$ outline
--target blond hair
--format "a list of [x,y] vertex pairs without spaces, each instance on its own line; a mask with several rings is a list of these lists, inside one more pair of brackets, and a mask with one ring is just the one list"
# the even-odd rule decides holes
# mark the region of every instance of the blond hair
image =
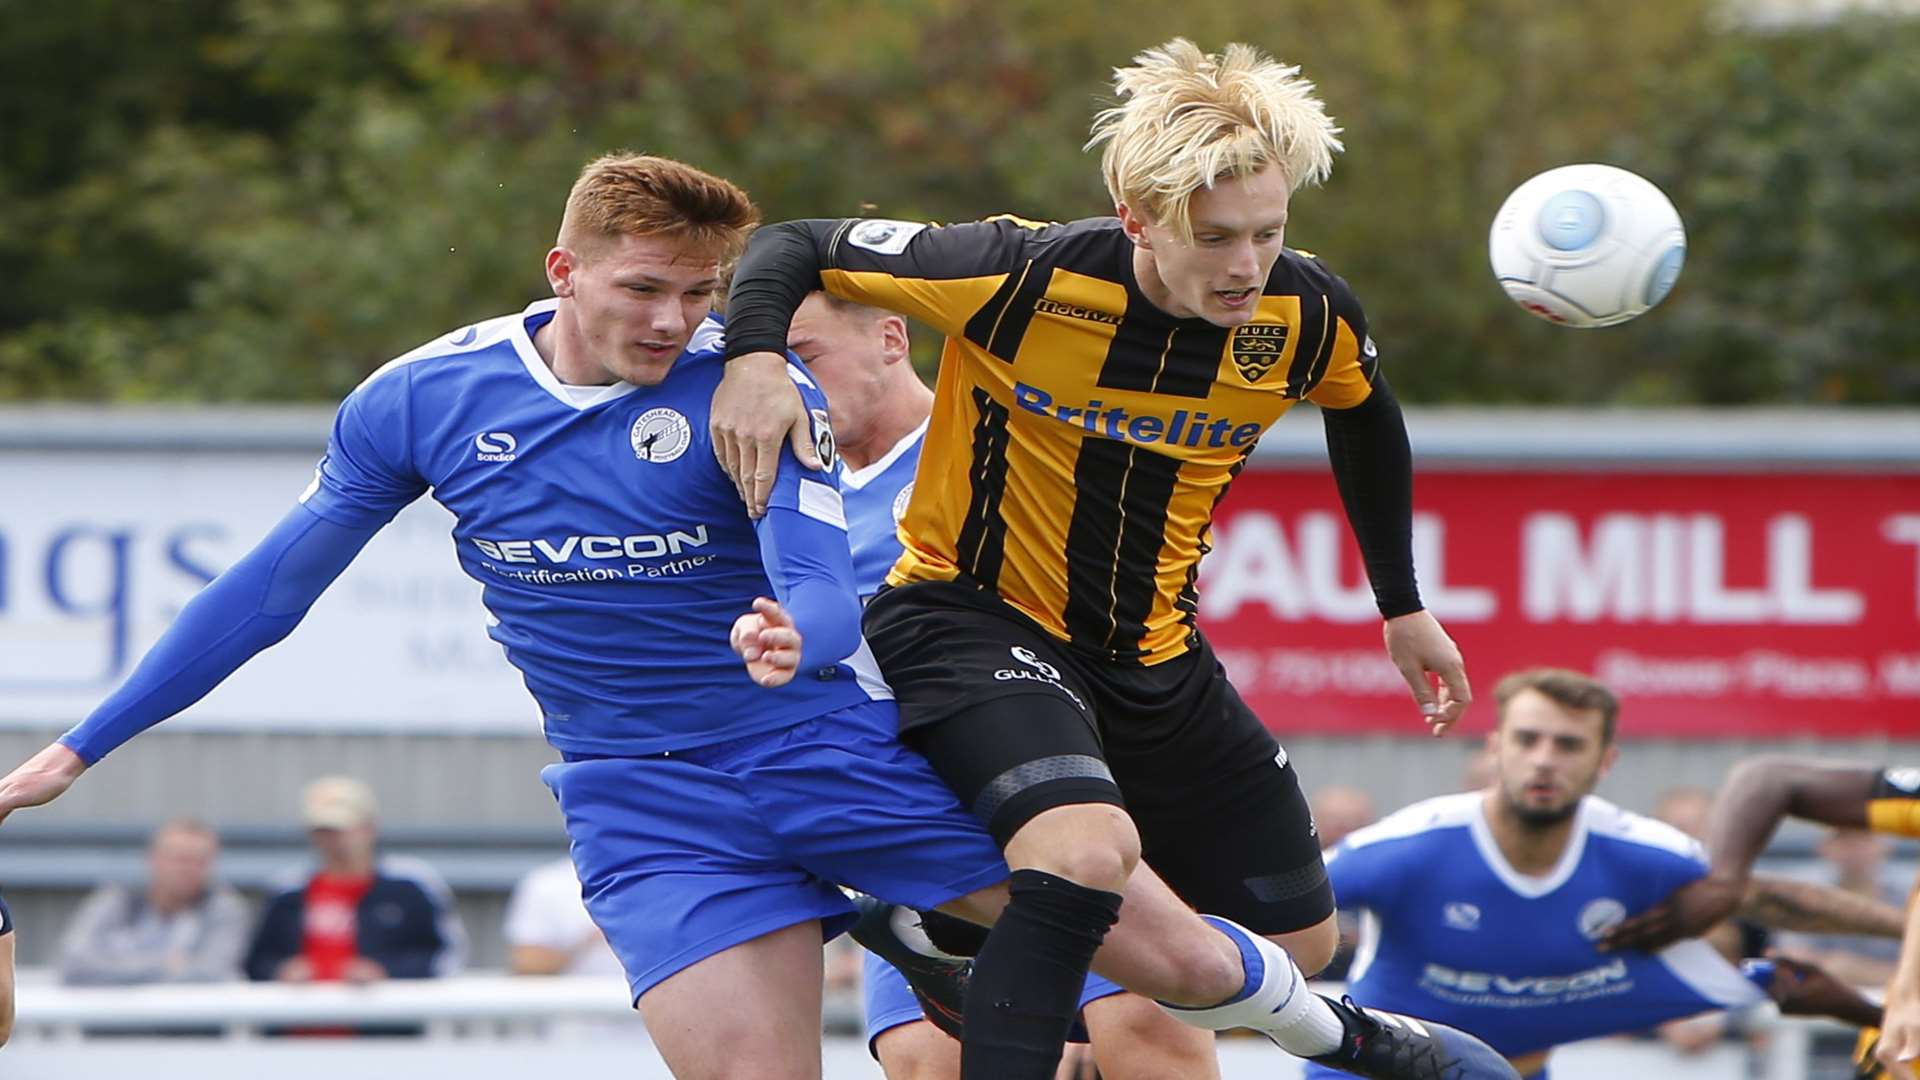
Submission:
[[1282,64],[1249,44],[1230,44],[1222,54],[1208,55],[1183,37],[1137,55],[1132,67],[1114,69],[1114,84],[1121,103],[1096,115],[1087,149],[1105,142],[1102,169],[1111,198],[1156,223],[1173,229],[1184,242],[1193,241],[1189,204],[1192,194],[1229,176],[1247,177],[1272,164],[1280,170],[1293,190],[1329,176],[1333,154],[1342,149],[1337,128],[1297,66]]
[[723,262],[733,259],[744,246],[747,235],[759,221],[758,211],[744,191],[729,181],[680,162],[656,156],[620,152],[600,156],[585,167],[571,189],[556,243],[586,256],[605,243],[625,235],[670,237],[697,246],[714,248]]

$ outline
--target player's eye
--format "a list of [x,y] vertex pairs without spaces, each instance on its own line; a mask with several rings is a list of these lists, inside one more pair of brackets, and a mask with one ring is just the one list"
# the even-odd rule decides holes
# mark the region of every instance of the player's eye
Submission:
[[639,294],[650,294],[656,291],[651,285],[641,284],[633,284],[627,286],[629,291]]
[[1281,230],[1275,229],[1273,230],[1265,230],[1258,234],[1257,239],[1261,242],[1271,242],[1278,238],[1281,234]]

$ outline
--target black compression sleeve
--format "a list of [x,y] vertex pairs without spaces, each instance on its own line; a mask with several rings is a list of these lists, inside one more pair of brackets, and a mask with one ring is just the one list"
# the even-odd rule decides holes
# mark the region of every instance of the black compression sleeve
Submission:
[[756,230],[734,273],[726,301],[726,358],[755,352],[785,352],[791,316],[810,292],[821,288],[820,274],[832,236],[843,222],[835,219],[811,219],[783,222]]
[[1411,551],[1412,493],[1412,459],[1403,413],[1383,375],[1376,375],[1369,398],[1348,410],[1322,409],[1322,413],[1332,470],[1352,529],[1359,546],[1379,610],[1386,619],[1422,610]]

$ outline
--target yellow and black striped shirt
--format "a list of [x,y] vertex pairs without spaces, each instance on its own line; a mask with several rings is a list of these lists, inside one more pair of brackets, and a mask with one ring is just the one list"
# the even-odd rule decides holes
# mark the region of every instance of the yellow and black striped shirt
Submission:
[[1133,277],[1133,247],[1113,217],[1053,225],[1001,217],[945,227],[875,219],[793,222],[771,228],[809,230],[821,284],[834,295],[912,316],[946,334],[933,411],[912,498],[899,528],[905,552],[888,577],[891,584],[962,578],[987,589],[1056,636],[1110,660],[1151,665],[1181,654],[1192,645],[1196,578],[1216,506],[1264,431],[1302,397],[1339,410],[1367,400],[1377,361],[1360,307],[1346,284],[1309,255],[1287,250],[1273,268],[1251,322],[1233,329],[1171,316],[1148,302]]

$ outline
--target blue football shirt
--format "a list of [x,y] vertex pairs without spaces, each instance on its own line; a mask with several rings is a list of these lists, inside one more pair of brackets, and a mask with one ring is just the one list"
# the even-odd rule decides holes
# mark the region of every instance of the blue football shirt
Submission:
[[[647,754],[773,730],[859,702],[890,697],[864,645],[844,662],[801,673],[785,687],[768,690],[753,683],[727,642],[731,626],[754,596],[777,596],[761,560],[762,537],[714,457],[706,425],[709,402],[724,370],[722,328],[716,318],[704,322],[665,380],[654,386],[563,386],[536,352],[530,336],[552,317],[558,301],[541,300],[518,314],[481,322],[415,349],[379,369],[344,401],[304,506],[326,520],[347,527],[378,525],[428,490],[457,518],[452,537],[462,570],[482,584],[490,637],[501,644],[540,706],[546,737],[559,750],[589,754]],[[804,470],[788,451],[769,504],[846,526],[835,475]],[[796,363],[789,369],[823,436],[828,418],[823,394]]]
[[886,575],[903,551],[896,528],[912,496],[915,476],[928,423],[924,421],[881,457],[858,470],[843,470],[840,479],[852,551],[855,580],[862,599],[870,597],[885,584]]
[[1581,802],[1565,856],[1545,877],[1521,876],[1502,856],[1484,817],[1480,792],[1424,800],[1352,834],[1328,855],[1327,866],[1339,904],[1366,912],[1349,986],[1356,1002],[1456,1026],[1478,1036],[1507,1057],[1531,1053],[1581,1039],[1644,1030],[1669,1019],[1762,1001],[1761,990],[1702,940],[1683,941],[1657,953],[1599,953],[1594,943],[1609,927],[1665,898],[1674,888],[1703,876],[1708,866],[1697,843],[1677,830],[1590,796]]

